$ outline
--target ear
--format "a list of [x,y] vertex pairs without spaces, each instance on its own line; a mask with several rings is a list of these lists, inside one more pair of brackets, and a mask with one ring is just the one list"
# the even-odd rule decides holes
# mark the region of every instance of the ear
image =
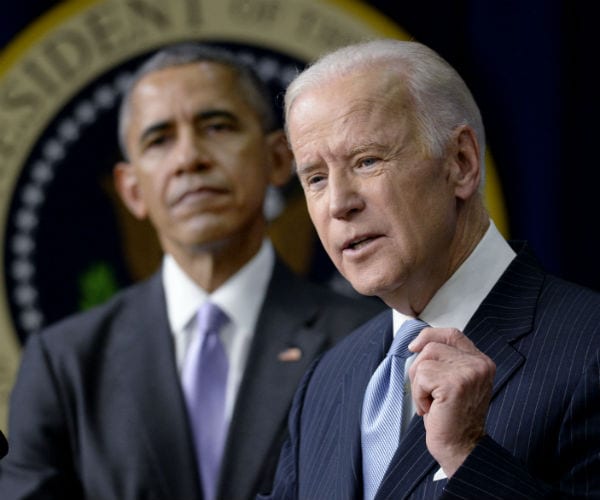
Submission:
[[146,219],[148,212],[143,198],[141,195],[141,190],[136,173],[132,164],[125,162],[118,162],[113,169],[113,178],[116,189],[120,196],[123,202],[131,213],[138,219]]
[[290,180],[293,170],[293,157],[283,130],[277,130],[267,134],[266,138],[268,149],[270,169],[269,176],[269,180],[272,185],[276,187],[282,186]]
[[455,194],[457,198],[465,200],[469,198],[478,191],[481,178],[480,148],[474,130],[468,126],[462,126],[455,132],[453,141],[451,145],[450,164],[450,174],[454,184]]

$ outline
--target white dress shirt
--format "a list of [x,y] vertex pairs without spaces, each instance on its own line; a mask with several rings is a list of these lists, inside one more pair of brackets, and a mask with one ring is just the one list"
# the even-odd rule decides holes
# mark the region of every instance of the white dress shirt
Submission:
[[[435,294],[419,316],[421,320],[433,327],[453,327],[463,332],[470,319],[516,255],[510,246],[498,231],[494,223],[490,220],[490,226],[481,240],[470,255],[447,281],[442,286]],[[412,397],[404,397],[402,431],[404,431],[416,410]],[[394,336],[404,321],[411,318],[393,309],[393,326]],[[405,363],[405,393],[410,395],[410,381],[407,375],[409,369],[416,356],[414,353]]]
[[245,367],[257,320],[273,270],[275,259],[274,251],[271,243],[266,239],[257,254],[241,269],[216,290],[212,294],[208,294],[194,283],[191,279],[179,266],[172,256],[166,255],[163,260],[162,276],[166,299],[167,311],[170,328],[174,339],[176,362],[180,375],[191,340],[196,331],[196,314],[201,305],[208,300],[216,304],[226,313],[230,320],[222,329],[220,333],[229,361],[225,415],[228,423],[231,419],[233,408]]

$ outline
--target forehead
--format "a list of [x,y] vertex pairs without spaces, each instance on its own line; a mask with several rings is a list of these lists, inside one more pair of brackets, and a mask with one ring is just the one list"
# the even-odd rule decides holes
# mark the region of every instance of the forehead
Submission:
[[142,122],[156,118],[164,119],[173,114],[191,112],[197,112],[199,107],[218,106],[237,111],[242,114],[256,114],[255,110],[250,105],[245,98],[245,93],[234,70],[222,64],[210,62],[199,62],[170,67],[152,72],[144,76],[135,86],[131,95],[131,113],[133,120]]
[[338,146],[343,147],[365,143],[396,141],[399,134],[405,135],[409,130],[412,116],[409,96],[397,77],[374,74],[364,71],[337,78],[320,85],[308,88],[297,97],[288,114],[288,130],[291,144],[295,154],[312,152],[314,148],[325,143],[333,150]]

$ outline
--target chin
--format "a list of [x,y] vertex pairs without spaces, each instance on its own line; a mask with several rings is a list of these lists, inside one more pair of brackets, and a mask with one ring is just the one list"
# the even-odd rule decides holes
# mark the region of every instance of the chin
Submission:
[[353,284],[353,287],[360,295],[380,297],[380,290],[374,287],[364,287],[354,286]]
[[352,276],[347,276],[346,278],[351,284],[356,291],[362,295],[371,296],[375,296],[382,298],[387,295],[394,292],[402,285],[398,282],[403,280],[395,280],[387,273],[378,274],[372,271],[364,271],[359,274],[355,274]]
[[346,278],[352,286],[359,294],[369,296],[378,296],[381,289],[381,283],[375,283],[369,280],[359,279],[347,277]]

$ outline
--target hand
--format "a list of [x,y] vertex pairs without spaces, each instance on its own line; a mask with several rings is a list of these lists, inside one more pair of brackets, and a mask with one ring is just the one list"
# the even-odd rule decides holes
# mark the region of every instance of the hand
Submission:
[[490,401],[495,370],[495,363],[479,350],[475,346],[463,333],[453,328],[433,328],[429,327],[424,329],[409,346],[410,351],[419,353],[409,370],[412,391],[417,413],[424,418],[427,448],[442,468],[446,476],[450,478],[485,434],[485,421]]

